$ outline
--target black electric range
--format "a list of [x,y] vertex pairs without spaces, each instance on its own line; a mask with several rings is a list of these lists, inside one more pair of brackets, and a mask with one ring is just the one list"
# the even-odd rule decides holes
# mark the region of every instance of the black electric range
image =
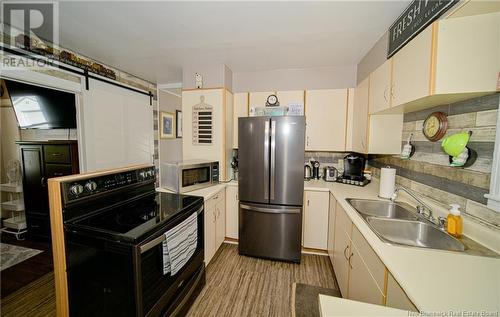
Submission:
[[120,204],[114,205],[103,209],[84,217],[80,217],[74,220],[66,221],[65,227],[75,232],[79,232],[123,242],[137,243],[145,240],[152,234],[177,217],[182,216],[183,213],[188,213],[194,208],[199,208],[203,203],[203,197],[182,195],[180,194],[152,192],[141,196],[126,200]]
[[[71,316],[157,316],[184,315],[205,284],[204,245],[204,205],[202,197],[155,192],[155,174],[154,167],[95,177],[85,178],[76,182],[61,183],[62,192],[65,250],[68,287],[69,310]],[[166,261],[164,243],[166,239],[166,232],[182,223],[192,215],[196,214],[197,239],[195,245],[196,249],[183,267],[175,274],[165,273],[164,266]]]

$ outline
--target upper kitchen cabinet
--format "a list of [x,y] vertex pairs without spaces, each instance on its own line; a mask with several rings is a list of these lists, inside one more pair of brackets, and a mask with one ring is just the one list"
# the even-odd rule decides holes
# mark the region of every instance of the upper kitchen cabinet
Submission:
[[322,90],[307,90],[305,94],[306,135],[306,145],[305,149],[308,151],[345,151],[346,138],[348,89],[324,89]]
[[[362,98],[369,98],[369,113],[372,114],[385,109],[389,108],[391,103],[391,79],[392,59],[387,60],[372,73],[370,74],[369,79],[369,83],[370,87],[368,96],[368,83],[365,83],[363,87],[363,95],[366,90],[366,97],[364,94]],[[360,86],[364,83],[362,82],[359,86]]]
[[396,154],[400,153],[402,140],[403,118],[403,114],[368,114],[370,104],[369,97],[372,83],[371,78],[365,78],[354,90],[354,95],[351,99],[351,94],[352,90],[350,90],[349,100],[354,99],[349,105],[348,114],[347,139],[346,150],[360,153],[381,154]]
[[233,137],[233,97],[232,93],[222,88],[218,89],[208,89],[186,90],[182,92],[183,130],[183,136],[182,140],[183,148],[183,160],[200,159],[218,161],[220,166],[220,180],[224,181],[230,178],[230,174],[231,170],[230,165],[232,155]]
[[350,90],[349,101],[349,112],[349,116],[347,132],[347,143],[346,150],[362,153],[367,153],[367,144],[368,114],[368,100],[370,80],[366,77],[354,90]]
[[[393,105],[401,105],[426,96],[429,94],[431,69],[431,59],[433,35],[433,24],[424,30],[392,57],[393,69],[393,76],[392,80],[393,84],[392,93],[391,92]],[[382,109],[382,107],[374,107],[370,106],[371,110]],[[374,114],[377,111],[369,111]]]
[[437,37],[435,60],[435,79],[431,88],[431,94],[470,93],[493,92],[497,90],[498,73],[500,69],[500,12],[443,20],[438,23],[436,38]]
[[265,107],[268,96],[277,93],[274,91],[266,91],[264,92],[250,92],[249,95],[249,108],[256,107]]
[[[500,19],[500,12],[463,17],[444,19],[434,23],[424,30],[397,53],[392,57],[392,75],[391,108],[398,107],[397,112],[407,112],[414,111],[445,103],[450,103],[494,92],[497,90],[498,73],[500,69]],[[370,106],[371,113],[382,110],[378,103]],[[370,94],[375,93],[373,85]]]
[[235,93],[234,96],[233,125],[233,148],[238,148],[238,118],[243,117],[248,117],[248,104],[249,98],[248,93]]

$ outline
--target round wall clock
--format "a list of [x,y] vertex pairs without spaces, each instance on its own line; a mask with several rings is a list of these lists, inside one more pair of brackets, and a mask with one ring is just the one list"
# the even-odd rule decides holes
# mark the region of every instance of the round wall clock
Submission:
[[279,104],[277,96],[273,94],[272,94],[268,96],[266,102],[266,106],[279,106]]
[[434,112],[429,115],[425,120],[423,124],[423,128],[422,131],[425,137],[430,141],[435,142],[441,139],[446,133],[448,126],[448,122],[446,114],[442,112]]

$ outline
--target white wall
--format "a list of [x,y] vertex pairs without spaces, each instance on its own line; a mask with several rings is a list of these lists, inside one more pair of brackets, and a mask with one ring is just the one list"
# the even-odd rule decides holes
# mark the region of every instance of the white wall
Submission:
[[[163,162],[178,161],[182,160],[182,138],[177,138],[173,139],[159,139],[159,157],[160,163]],[[176,96],[170,93],[160,90],[159,93],[159,111],[172,112],[175,116],[175,110],[182,110],[182,100],[180,96]],[[176,94],[180,95],[181,93],[180,89],[172,91]]]
[[356,83],[356,65],[351,65],[347,66],[342,66],[298,69],[283,69],[266,71],[250,72],[233,72],[233,92],[251,92],[260,91],[318,89],[339,88],[346,88],[355,87]]
[[362,59],[359,63],[357,67],[357,83],[359,83],[363,80],[372,72],[379,66],[384,63],[387,58],[388,36],[388,32],[385,32],[379,39],[375,44]]
[[225,78],[225,68],[226,68],[224,64],[204,64],[198,65],[193,64],[183,67],[183,74],[182,89],[192,89],[196,88],[195,81],[195,73],[200,73],[203,77],[203,88],[209,88],[224,87]]

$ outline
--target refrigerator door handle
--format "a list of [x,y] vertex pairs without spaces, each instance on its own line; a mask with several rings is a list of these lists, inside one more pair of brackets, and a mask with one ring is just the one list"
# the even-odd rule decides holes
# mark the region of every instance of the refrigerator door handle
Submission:
[[269,199],[268,187],[269,187],[268,179],[269,167],[269,141],[270,127],[270,123],[268,119],[265,123],[264,134],[264,167],[263,172],[264,176],[263,178],[264,182],[263,183],[263,187],[264,199]]
[[275,185],[276,163],[276,121],[272,120],[271,123],[271,166],[270,195],[270,199],[274,201],[275,195]]
[[240,203],[240,208],[247,210],[258,212],[267,213],[279,214],[288,213],[297,214],[295,213],[300,213],[301,208],[288,208],[284,209],[270,208],[265,208],[253,206],[251,206],[244,204]]

